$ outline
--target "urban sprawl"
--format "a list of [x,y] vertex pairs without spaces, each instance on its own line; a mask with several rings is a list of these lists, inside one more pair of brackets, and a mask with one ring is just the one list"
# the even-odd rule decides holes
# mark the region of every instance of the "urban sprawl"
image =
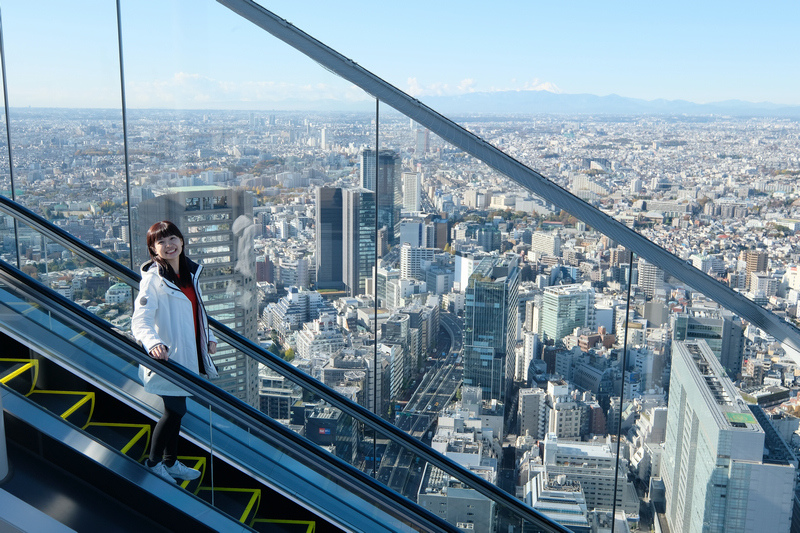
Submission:
[[[662,517],[676,530],[689,530],[697,519],[724,525],[740,508],[771,508],[761,519],[765,531],[788,531],[793,509],[800,439],[800,352],[740,317],[582,222],[579,213],[566,213],[402,116],[337,113],[129,110],[126,166],[122,117],[115,111],[23,109],[11,111],[11,150],[2,150],[2,189],[18,201],[128,267],[145,261],[144,232],[153,221],[172,217],[185,233],[188,256],[205,265],[203,292],[210,315],[575,531],[599,531],[617,515],[629,529],[648,529]],[[477,135],[690,264],[796,325],[800,296],[800,122],[792,119],[709,116],[463,116],[454,119]],[[489,502],[439,470],[403,460],[403,451],[386,442],[372,457],[373,445],[337,411],[305,395],[285,377],[222,348],[216,355],[220,386],[364,470],[378,466],[378,478],[399,492],[457,524],[471,524],[474,531],[499,531],[504,527]],[[124,330],[129,326],[132,289],[24,227],[15,242],[12,218],[2,220],[4,258],[50,286]]]

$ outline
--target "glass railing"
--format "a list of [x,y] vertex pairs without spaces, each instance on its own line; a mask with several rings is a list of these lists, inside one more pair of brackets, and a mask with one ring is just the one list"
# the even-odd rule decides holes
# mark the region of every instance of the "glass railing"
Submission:
[[[304,444],[330,453],[354,468],[365,472],[399,495],[408,499],[407,504],[418,501],[421,483],[433,477],[487,504],[493,515],[501,516],[504,524],[534,523],[542,531],[561,531],[559,527],[484,479],[436,452],[405,432],[388,423],[365,408],[351,401],[292,365],[255,345],[244,337],[212,319],[211,324],[221,345],[257,362],[283,381],[282,388],[288,390],[292,399],[291,416],[283,425],[248,407],[245,412],[269,421],[269,428],[282,427],[284,431],[295,431],[310,441]],[[22,225],[41,233],[68,249],[75,249],[75,255],[92,261],[93,268],[122,282],[136,283],[136,274],[81,243],[57,227],[51,225],[30,211],[4,198],[0,198],[0,208],[7,215],[17,217]],[[107,387],[129,390],[138,383],[135,366],[124,360],[120,363],[128,373],[120,377],[127,383],[110,383]],[[220,452],[235,459],[249,453],[244,449],[254,445],[245,437],[237,437],[239,443]],[[421,438],[428,429],[431,422],[429,414],[423,411],[421,419],[425,424],[414,425]],[[83,313],[101,327],[108,327],[92,309],[83,309]],[[245,434],[251,433],[250,418],[245,417],[242,422],[235,423]],[[201,380],[206,388],[223,397],[231,398],[215,387],[210,387]],[[228,424],[231,418],[229,413],[222,413],[221,423]],[[446,398],[453,395],[457,381],[451,378],[451,388]],[[80,336],[72,331],[62,336],[67,339]],[[198,433],[205,423],[198,421],[194,431]],[[248,468],[257,470],[258,458]],[[81,351],[84,355],[95,353],[89,349]],[[9,264],[6,268],[10,273],[15,270]],[[141,391],[136,396],[151,396]],[[426,505],[433,512],[434,503]],[[133,349],[142,357],[143,352]]]
[[[630,518],[639,512],[633,501],[650,502],[650,478],[657,478],[662,408],[667,408],[671,344],[684,338],[705,338],[725,369],[750,399],[760,386],[790,384],[799,345],[790,292],[797,290],[791,253],[771,253],[790,213],[787,205],[759,215],[756,205],[743,200],[748,175],[775,169],[755,193],[785,202],[791,174],[771,156],[762,161],[749,146],[738,154],[732,140],[750,125],[718,118],[711,122],[639,121],[627,127],[606,117],[488,116],[478,109],[454,119],[443,116],[252,1],[120,3],[113,8],[90,3],[34,14],[14,4],[2,7],[9,143],[1,157],[9,196],[120,263],[136,265],[143,261],[142,237],[150,221],[178,217],[189,241],[188,253],[206,265],[203,290],[210,311],[222,323],[292,363],[246,356],[247,349],[228,336],[217,355],[225,376],[218,384],[238,398],[294,428],[290,406],[305,403],[313,418],[356,416],[304,381],[306,372],[531,505],[549,475],[541,463],[613,458],[614,466],[580,480],[588,514],[624,509]],[[56,240],[44,229],[31,230],[8,216],[0,222],[4,258],[121,329],[127,331],[132,299],[107,292],[117,281],[132,286],[128,275],[99,269],[79,247]],[[359,421],[350,436],[359,442],[330,448],[360,468],[418,502],[423,485],[435,506],[444,475],[398,444],[383,445],[391,431]],[[703,159],[675,168],[674,157],[687,147],[682,135],[701,143],[720,162],[741,155],[749,167],[728,175],[726,187],[704,191],[700,180],[683,189],[660,178],[654,167],[671,174],[723,172]],[[333,322],[284,325],[291,287],[336,303]],[[364,239],[349,242],[349,272],[331,271],[332,251],[347,244],[335,228],[322,229],[326,209],[351,210]],[[491,251],[499,261],[517,263],[517,279],[494,285],[469,274]],[[504,291],[506,308],[517,305],[517,335],[506,336],[513,326],[483,312],[477,294]],[[741,257],[715,217],[749,220],[754,234]],[[314,328],[328,328],[331,343],[347,344],[339,359],[320,355],[303,344]],[[113,112],[78,109],[66,98],[91,79],[98,106]],[[64,87],[54,110],[23,109],[41,87]],[[396,167],[403,183],[402,211],[394,184],[389,191],[377,175],[384,165]],[[83,36],[69,33],[87,23],[79,13],[98,11],[94,20],[103,30]],[[370,196],[344,192],[363,184],[377,183],[377,209]],[[451,349],[439,327],[449,322],[463,346]],[[776,151],[792,151],[792,135],[770,137]],[[469,387],[481,386],[489,404],[469,403]],[[573,446],[576,456],[567,459],[569,443],[588,440],[594,447]],[[45,20],[74,20],[49,32]],[[337,92],[349,101],[344,111],[329,96]],[[690,228],[706,227],[705,240],[695,241]],[[452,378],[453,394],[434,391]],[[611,200],[630,197],[630,210]],[[451,519],[476,524],[467,514]],[[485,266],[515,271],[512,264]],[[374,163],[385,152],[391,163]]]

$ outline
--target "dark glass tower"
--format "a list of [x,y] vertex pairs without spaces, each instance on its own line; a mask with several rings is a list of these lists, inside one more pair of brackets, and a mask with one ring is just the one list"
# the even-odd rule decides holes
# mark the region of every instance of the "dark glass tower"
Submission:
[[374,223],[375,219],[375,194],[371,191],[361,188],[356,189],[344,189],[343,194],[343,256],[342,273],[347,292],[352,296],[366,293],[367,282],[372,276],[372,270],[375,257],[376,235]]
[[489,257],[478,264],[469,279],[465,302],[464,355],[464,385],[481,386],[483,399],[496,399],[506,403],[508,390],[513,382],[515,363],[515,347],[518,313],[519,270],[516,261]]
[[343,192],[342,188],[324,187],[318,187],[316,191],[316,285],[317,289],[331,289],[344,290],[343,271]]
[[400,156],[390,150],[380,150],[378,157],[377,186],[376,185],[376,159],[374,150],[364,150],[361,155],[360,168],[360,183],[361,187],[377,193],[378,201],[378,228],[387,227],[387,241],[390,246],[395,244],[397,240],[396,227],[400,221],[400,214],[403,203],[402,182],[402,168]]

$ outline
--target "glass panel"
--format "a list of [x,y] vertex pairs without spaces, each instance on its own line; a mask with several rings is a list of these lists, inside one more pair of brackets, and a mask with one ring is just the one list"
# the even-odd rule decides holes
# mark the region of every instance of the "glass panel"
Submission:
[[[561,246],[560,260],[572,280],[548,279],[539,301],[532,304],[541,318],[537,322],[546,344],[541,356],[551,376],[544,376],[547,390],[529,390],[519,396],[518,415],[524,419],[525,406],[537,413],[529,418],[545,425],[544,438],[529,448],[534,452],[515,465],[521,474],[517,493],[559,521],[565,520],[548,502],[548,498],[568,496],[587,525],[593,521],[610,524],[615,518],[650,525],[654,517],[642,503],[651,500],[663,503],[662,486],[678,491],[689,482],[682,477],[669,481],[657,474],[663,446],[673,446],[674,476],[693,473],[696,465],[682,461],[690,452],[681,445],[694,437],[681,424],[693,423],[695,401],[683,412],[682,400],[675,402],[671,387],[675,380],[675,354],[691,329],[692,338],[705,340],[719,367],[703,362],[701,372],[716,372],[707,387],[694,394],[716,394],[718,380],[730,401],[731,409],[739,409],[733,418],[749,418],[747,407],[737,399],[747,382],[737,381],[738,391],[729,380],[741,380],[742,357],[748,353],[741,334],[749,327],[754,339],[759,337],[752,325],[712,301],[716,295],[705,295],[668,274],[660,266],[637,256],[563,211],[555,222],[566,239]],[[495,278],[486,271],[480,279],[472,278],[465,294],[464,395],[474,380],[483,380],[482,387],[491,391],[499,377],[496,369],[487,369],[493,352],[487,338],[474,339],[495,317],[482,315],[480,310],[492,302],[488,289]],[[508,137],[525,130],[525,120],[482,119],[472,130],[508,145]],[[793,318],[788,312],[789,283],[793,283],[793,270],[786,269],[784,289],[779,297],[777,275],[749,276],[774,292],[769,302],[779,317]],[[689,217],[681,230],[668,232],[667,226],[653,226],[648,234],[657,242],[702,249],[705,245],[689,239]],[[678,412],[674,440],[671,444],[667,431],[667,413]],[[745,252],[739,266],[746,269],[746,257],[766,260],[767,253]],[[709,467],[706,478],[694,480],[704,487],[720,472]],[[701,408],[707,416],[717,416],[714,401]],[[791,496],[775,501],[783,510],[791,507]],[[576,279],[589,280],[589,291],[569,282]],[[470,371],[471,361],[476,361],[486,374]],[[705,501],[718,501],[725,490],[720,489]],[[598,329],[585,331],[577,328],[591,321]],[[774,354],[797,353],[783,345]],[[677,380],[691,380],[688,370],[684,369]],[[511,182],[497,183],[499,189],[513,189]],[[754,447],[754,457],[761,454],[763,440]],[[634,280],[629,297],[627,292],[629,275]],[[780,463],[788,470],[795,468],[791,462]],[[712,520],[725,520],[722,510]],[[708,270],[713,272],[715,263],[709,258]],[[589,199],[593,186],[584,187]],[[487,189],[489,182],[471,189]],[[771,465],[767,455],[758,460]],[[552,221],[545,217],[542,229]],[[714,448],[707,454],[723,453]],[[516,442],[525,447],[525,438]]]
[[[12,198],[11,181],[11,171],[9,161],[9,149],[7,123],[7,116],[5,106],[5,99],[3,99],[2,106],[2,118],[0,125],[0,194],[9,198]],[[0,216],[0,238],[2,238],[2,246],[0,246],[0,258],[12,264],[19,266],[17,262],[18,255],[17,253],[15,229],[13,218],[5,216]],[[2,82],[5,83],[5,79],[1,79]],[[2,76],[2,71],[0,71],[0,76]]]
[[[402,167],[400,222],[395,229],[396,245],[381,257],[377,286],[379,307],[386,315],[379,339],[380,354],[392,380],[411,384],[388,389],[385,397],[392,405],[397,425],[470,471],[542,511],[549,477],[543,465],[547,441],[574,445],[594,434],[603,445],[609,432],[605,423],[612,397],[623,335],[615,336],[614,309],[620,305],[619,262],[615,289],[607,289],[608,262],[593,261],[611,248],[609,240],[532,193],[517,186],[481,162],[382,105],[381,148],[398,154]],[[424,475],[408,485],[413,469],[396,444],[387,443],[377,479],[412,498],[453,524],[482,531],[505,531],[510,526],[520,527],[520,515],[496,501],[492,503],[470,487],[470,482],[423,464]],[[573,368],[590,359],[581,346],[609,373],[603,389],[584,383],[576,387]],[[531,127],[524,119],[476,120],[477,129],[498,136],[500,131],[526,131]],[[575,503],[573,526],[590,522],[589,510]],[[611,495],[616,471],[612,463],[602,479]],[[594,486],[597,469],[591,471],[587,484]],[[613,505],[609,497],[592,506]],[[460,506],[463,497],[475,508]],[[560,479],[551,470],[553,485]],[[410,377],[398,380],[404,370]]]
[[[124,161],[124,140],[122,119],[116,9],[113,2],[84,0],[70,3],[51,2],[45,9],[31,9],[29,5],[14,2],[3,6],[4,50],[8,88],[16,199],[27,207],[51,220],[85,242],[123,263],[129,264],[129,244],[126,177]],[[19,235],[20,254],[29,264],[41,266],[49,252],[23,235]],[[49,260],[63,259],[54,250]]]
[[[314,290],[316,278],[315,189],[351,186],[359,149],[373,141],[374,102],[366,94],[327,72],[318,77],[319,66],[214,1],[188,2],[176,1],[161,2],[122,2],[127,98],[129,110],[133,253],[137,265],[148,259],[143,237],[151,223],[165,218],[176,222],[186,238],[186,256],[204,265],[201,286],[209,315],[320,378],[321,366],[332,346],[300,351],[295,337],[323,311],[336,316],[332,301]],[[261,406],[288,423],[287,402],[291,397],[265,368],[222,343],[214,357],[222,374],[216,384],[253,406]],[[344,103],[329,96],[344,93],[351,106],[347,121],[335,112]],[[345,334],[335,320],[325,325],[344,343]],[[339,290],[342,283],[340,267],[337,286],[324,288]],[[295,306],[303,299],[301,316]],[[310,312],[305,300],[314,300]],[[341,247],[334,251],[341,262]],[[293,305],[283,305],[292,297]]]

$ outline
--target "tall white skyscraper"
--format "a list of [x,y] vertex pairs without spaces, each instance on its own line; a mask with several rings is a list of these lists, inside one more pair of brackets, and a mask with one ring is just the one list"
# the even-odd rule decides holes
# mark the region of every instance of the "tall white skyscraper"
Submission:
[[401,279],[423,279],[422,267],[424,261],[433,262],[435,254],[438,250],[434,248],[421,248],[412,246],[407,243],[401,247],[400,256],[400,263]]
[[403,209],[409,211],[420,211],[421,199],[421,173],[412,172],[402,172],[403,194]]
[[545,438],[547,426],[547,393],[541,388],[519,389],[518,413],[519,429],[519,434],[523,436],[528,435],[536,439],[541,440]]
[[639,258],[637,267],[638,271],[638,285],[650,299],[655,297],[658,292],[664,288],[664,280],[665,272],[655,265],[646,261],[644,258]]
[[[665,488],[666,514],[670,529],[673,533],[789,532],[791,523],[797,460],[759,407],[748,408],[731,382],[714,354],[704,340],[673,342],[672,347],[672,368],[670,381],[665,448],[661,469]],[[763,424],[759,423],[758,416],[762,416]]]

